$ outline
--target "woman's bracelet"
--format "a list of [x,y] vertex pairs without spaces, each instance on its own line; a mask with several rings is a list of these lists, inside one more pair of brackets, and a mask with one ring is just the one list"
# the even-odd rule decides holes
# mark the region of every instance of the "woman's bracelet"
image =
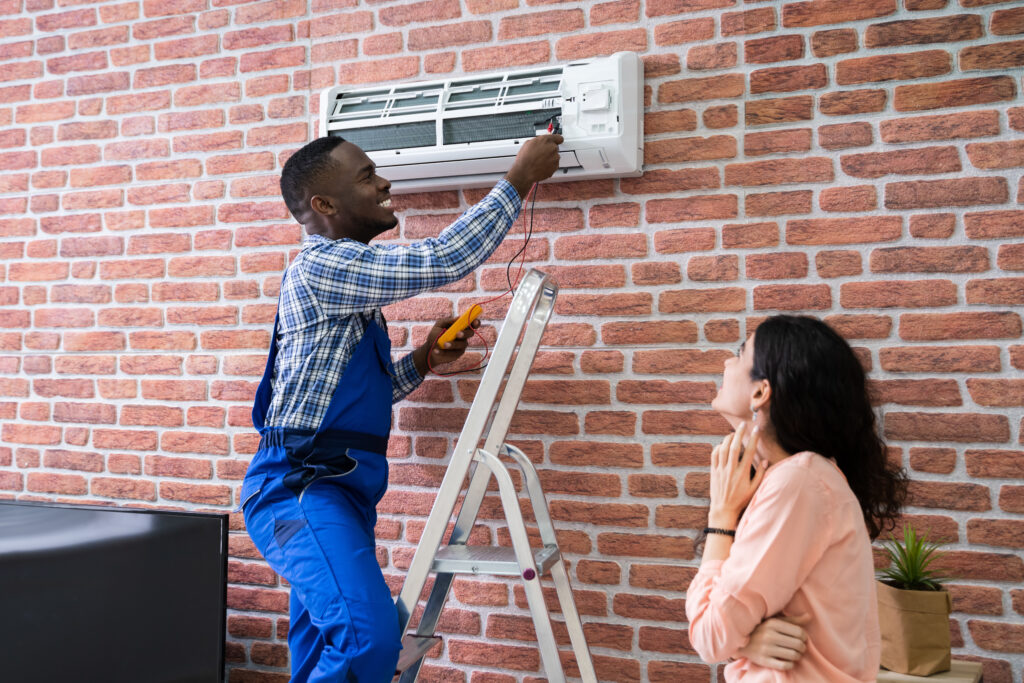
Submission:
[[731,537],[735,537],[736,531],[734,530],[725,529],[709,527],[704,529],[704,534],[721,534],[726,535]]

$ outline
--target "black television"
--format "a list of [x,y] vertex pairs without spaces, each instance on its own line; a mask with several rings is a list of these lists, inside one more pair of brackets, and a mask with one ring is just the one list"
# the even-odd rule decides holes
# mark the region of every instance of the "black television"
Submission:
[[0,501],[0,679],[14,683],[53,683],[60,680],[105,683],[222,683],[224,667],[228,519],[226,515],[10,501]]

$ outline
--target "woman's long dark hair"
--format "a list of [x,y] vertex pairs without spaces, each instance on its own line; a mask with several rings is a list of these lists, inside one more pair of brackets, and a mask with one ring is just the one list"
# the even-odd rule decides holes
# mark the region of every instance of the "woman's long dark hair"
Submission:
[[885,445],[878,433],[875,414],[870,403],[863,367],[846,341],[825,323],[810,317],[779,315],[768,318],[757,327],[754,339],[754,357],[751,375],[754,380],[766,379],[771,386],[770,417],[777,443],[788,453],[812,451],[835,460],[860,504],[871,538],[875,538],[887,528],[894,528],[906,495],[907,479],[905,470],[888,462]]

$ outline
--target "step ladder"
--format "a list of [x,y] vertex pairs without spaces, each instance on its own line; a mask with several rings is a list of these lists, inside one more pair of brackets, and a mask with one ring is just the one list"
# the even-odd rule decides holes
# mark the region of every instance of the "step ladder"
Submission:
[[[518,287],[458,440],[396,603],[401,631],[405,634],[429,575],[434,573],[434,583],[416,630],[405,635],[397,672],[399,683],[415,683],[425,654],[441,640],[434,633],[455,575],[478,574],[518,577],[524,588],[537,636],[544,673],[550,682],[566,681],[539,578],[547,573],[552,579],[583,683],[596,683],[596,675],[536,469],[522,451],[504,441],[557,294],[557,285],[541,272],[531,268]],[[496,479],[513,547],[474,546],[466,545],[492,476]],[[531,549],[514,482],[502,457],[511,458],[521,470],[543,547]],[[473,473],[447,545],[440,546],[471,468]]]

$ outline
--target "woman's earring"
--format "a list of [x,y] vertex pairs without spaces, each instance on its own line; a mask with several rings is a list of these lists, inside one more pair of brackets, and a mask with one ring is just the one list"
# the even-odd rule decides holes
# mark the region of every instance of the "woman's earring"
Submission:
[[756,422],[757,418],[758,410],[755,406],[751,406],[751,410],[752,416],[753,421]]

